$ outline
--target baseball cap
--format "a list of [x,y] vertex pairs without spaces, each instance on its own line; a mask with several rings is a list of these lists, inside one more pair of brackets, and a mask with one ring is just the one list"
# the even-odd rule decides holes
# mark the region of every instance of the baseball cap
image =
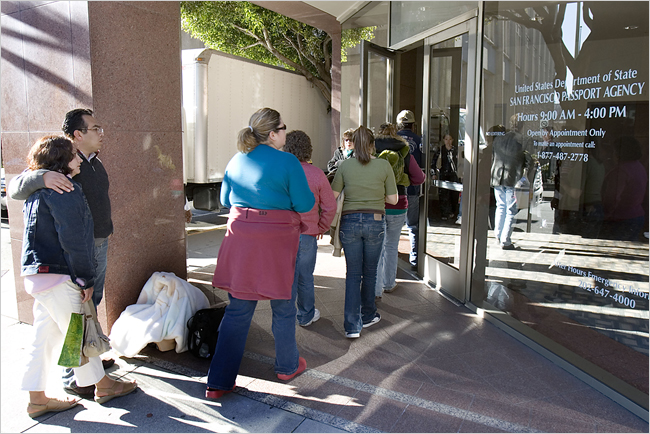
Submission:
[[413,113],[409,110],[403,110],[398,114],[397,119],[397,123],[406,124],[410,124],[415,123],[415,117]]

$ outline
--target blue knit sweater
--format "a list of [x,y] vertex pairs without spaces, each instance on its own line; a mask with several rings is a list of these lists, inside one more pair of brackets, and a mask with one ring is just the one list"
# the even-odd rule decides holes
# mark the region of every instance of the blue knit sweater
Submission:
[[303,169],[298,159],[292,154],[283,152],[266,145],[260,144],[252,151],[248,153],[238,153],[230,161],[227,166],[221,188],[221,203],[227,207],[247,207],[259,209],[278,210],[291,210],[301,213],[310,211],[314,205],[315,201],[314,196],[310,189]]

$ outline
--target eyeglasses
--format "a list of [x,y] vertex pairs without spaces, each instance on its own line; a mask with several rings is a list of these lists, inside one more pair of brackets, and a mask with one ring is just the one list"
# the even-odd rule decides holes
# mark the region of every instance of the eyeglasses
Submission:
[[99,134],[103,134],[104,132],[103,128],[99,127],[96,127],[92,128],[84,128],[79,130],[82,131],[85,133],[89,130],[94,130]]
[[275,131],[285,130],[287,129],[287,125],[285,124],[284,126],[276,128]]

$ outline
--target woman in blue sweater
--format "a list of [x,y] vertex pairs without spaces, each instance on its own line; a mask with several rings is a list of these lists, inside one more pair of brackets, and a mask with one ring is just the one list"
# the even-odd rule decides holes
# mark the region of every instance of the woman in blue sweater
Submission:
[[247,127],[239,132],[237,143],[239,152],[228,162],[221,188],[221,203],[230,209],[227,233],[220,247],[212,286],[226,290],[230,301],[219,329],[219,337],[208,375],[206,398],[219,398],[234,389],[251,322],[258,300],[270,300],[273,313],[272,331],[274,336],[276,353],[275,371],[279,379],[288,380],[306,369],[306,360],[299,356],[295,338],[296,308],[292,293],[292,287],[301,228],[300,214],[311,210],[315,202],[300,162],[294,155],[282,151],[286,137],[286,126],[277,111],[266,107],[253,114]]

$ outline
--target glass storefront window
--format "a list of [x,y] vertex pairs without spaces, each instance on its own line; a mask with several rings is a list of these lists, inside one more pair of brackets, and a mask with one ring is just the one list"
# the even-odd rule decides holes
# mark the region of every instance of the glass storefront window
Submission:
[[448,1],[443,2],[435,1],[392,1],[390,4],[390,46],[395,45],[413,36],[417,35],[473,9],[478,8],[478,1],[456,1],[452,2]]
[[484,25],[489,41],[484,39],[482,82],[480,125],[486,136],[487,147],[480,149],[477,210],[476,268],[486,272],[473,275],[472,300],[480,301],[515,318],[569,350],[647,394],[648,390],[648,297],[649,293],[648,252],[648,2],[575,2],[563,3],[489,2],[485,4]]

